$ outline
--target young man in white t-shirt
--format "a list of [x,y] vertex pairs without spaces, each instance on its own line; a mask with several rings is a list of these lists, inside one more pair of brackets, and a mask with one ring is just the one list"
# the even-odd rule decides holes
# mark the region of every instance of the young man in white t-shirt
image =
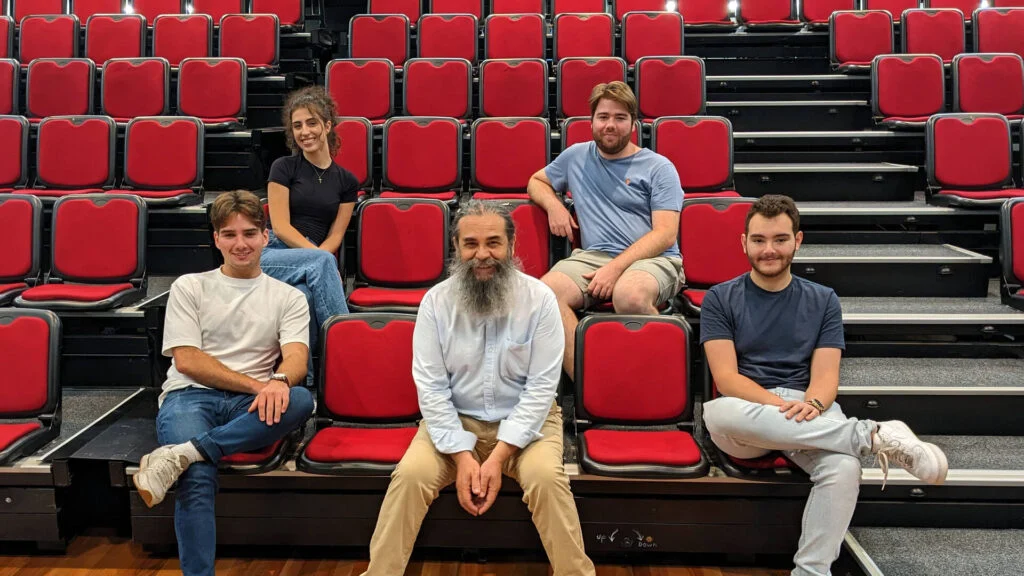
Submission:
[[162,446],[142,458],[133,482],[148,507],[161,502],[176,480],[175,525],[182,573],[186,576],[214,576],[216,538],[214,500],[218,485],[217,466],[223,456],[267,447],[302,425],[313,412],[313,399],[309,390],[296,384],[303,383],[307,372],[309,312],[305,297],[299,290],[262,273],[259,256],[269,240],[260,200],[250,192],[238,191],[218,195],[210,210],[216,246],[224,256],[224,266],[208,272],[185,275],[173,282],[167,307],[162,354],[173,358],[160,399],[156,433]]

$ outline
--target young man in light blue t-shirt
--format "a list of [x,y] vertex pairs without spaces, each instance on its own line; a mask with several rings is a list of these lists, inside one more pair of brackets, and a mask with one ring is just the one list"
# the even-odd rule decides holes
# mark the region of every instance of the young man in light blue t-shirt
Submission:
[[[595,86],[590,99],[594,141],[574,145],[565,150],[549,165],[532,176],[528,186],[529,197],[546,211],[552,234],[573,240],[573,229],[579,230],[581,249],[574,250],[571,256],[559,262],[542,279],[556,294],[565,330],[566,346],[563,367],[570,377],[574,376],[574,335],[577,324],[575,311],[599,301],[611,301],[617,314],[657,314],[657,306],[676,295],[683,282],[682,263],[677,240],[683,193],[677,171],[668,159],[633,143],[631,137],[637,117],[637,100],[627,83],[616,81]],[[571,191],[579,226],[555,192]]]

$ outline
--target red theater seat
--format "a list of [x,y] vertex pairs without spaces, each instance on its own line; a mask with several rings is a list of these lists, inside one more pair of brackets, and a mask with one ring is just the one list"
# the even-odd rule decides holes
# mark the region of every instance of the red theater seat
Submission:
[[664,116],[691,116],[703,114],[705,109],[705,72],[703,59],[691,56],[648,56],[636,60],[634,90],[637,98],[640,117],[645,123]]
[[19,54],[18,58],[23,68],[28,66],[31,61],[40,58],[63,59],[77,58],[79,54],[79,35],[80,25],[77,17],[73,15],[35,15],[26,17],[20,21],[19,48]]
[[793,0],[740,0],[736,14],[737,22],[749,31],[761,31],[792,30],[802,28],[804,23],[798,20],[795,13]]
[[15,22],[19,24],[25,16],[38,15],[60,15],[64,13],[64,0],[11,0],[11,14]]
[[926,138],[926,161],[929,201],[935,204],[959,206],[968,208],[999,206],[1005,199],[1024,196],[1024,190],[1013,188],[1010,129],[1006,118],[997,114],[979,114],[940,114],[932,116],[927,125]]
[[320,339],[322,366],[318,379],[318,403],[317,432],[298,459],[297,466],[300,470],[321,474],[386,474],[392,471],[405,452],[417,431],[415,420],[419,418],[417,394],[410,367],[412,363],[412,337],[415,320],[414,315],[373,313],[333,317],[324,327]]
[[484,0],[429,0],[430,14],[469,14],[474,16],[478,21],[484,17]]
[[366,118],[375,125],[382,124],[394,114],[394,64],[386,59],[334,59],[327,65],[326,76],[327,90],[336,104],[339,115]]
[[412,27],[416,27],[420,18],[420,0],[368,0],[367,14],[402,14],[407,17]]
[[162,58],[136,58],[134,59],[110,59],[104,65],[101,77],[101,109],[104,114],[113,118],[117,123],[126,123],[136,117],[145,116],[160,116],[168,114],[169,103],[170,66],[167,60]]
[[425,14],[420,18],[418,34],[418,57],[423,58],[461,58],[475,64],[477,60],[478,42],[478,20],[475,15],[464,14]]
[[200,119],[189,117],[138,117],[128,123],[125,138],[125,167],[122,188],[114,191],[119,194],[131,194],[145,199],[147,204],[167,206],[196,203],[201,200],[200,191],[203,179],[203,155],[204,127]]
[[545,14],[545,0],[490,0],[491,7],[490,14],[536,14],[541,15]]
[[580,462],[585,471],[593,474],[624,477],[690,478],[704,476],[709,468],[708,460],[693,438],[692,408],[689,375],[689,327],[680,317],[670,316],[598,315],[584,318],[576,332],[576,408]]
[[385,123],[383,133],[383,177],[382,190],[398,193],[412,193],[419,197],[435,197],[436,193],[451,194],[448,199],[454,199],[456,191],[461,188],[462,126],[455,118],[431,117],[395,117]]
[[547,121],[542,118],[482,118],[474,122],[471,131],[471,166],[472,188],[478,192],[491,193],[524,193],[531,176],[548,164],[550,157],[550,130]]
[[975,12],[973,38],[975,53],[1009,53],[1024,57],[1024,36],[1021,32],[1024,28],[1024,8],[994,8],[992,9],[980,9]]
[[448,230],[449,214],[448,206],[440,200],[413,198],[387,199],[378,198],[365,201],[357,207],[357,288],[349,295],[350,308],[357,311],[414,311],[428,288],[444,277],[450,239]]
[[183,0],[132,0],[133,12],[144,16],[147,22],[154,22],[157,17],[167,14],[186,14],[185,3]]
[[1016,198],[1007,201],[1001,206],[1000,220],[1002,264],[1002,293],[1004,302],[1019,310],[1024,311],[1024,198]]
[[13,40],[15,36],[15,24],[13,19],[5,15],[0,15],[0,59],[10,59],[15,57],[14,46]]
[[473,70],[470,61],[462,59],[437,59],[417,58],[408,60],[405,67],[403,83],[403,92],[404,112],[406,116],[434,116],[455,118],[463,121],[472,115],[472,82]]
[[36,123],[45,117],[67,115],[90,115],[94,109],[93,99],[95,76],[95,65],[90,59],[36,59],[29,64],[26,83],[26,112],[31,122]]
[[800,18],[810,29],[820,28],[824,28],[828,26],[830,17],[833,12],[842,11],[857,10],[857,0],[803,0],[800,4]]
[[543,59],[508,59],[506,60],[485,60],[480,64],[479,79],[479,116],[484,117],[543,117],[548,115],[548,65]]
[[356,15],[351,18],[349,24],[349,57],[355,59],[389,59],[396,69],[401,69],[410,55],[410,22],[406,16],[398,14],[388,15]]
[[334,161],[354,175],[359,182],[360,188],[365,190],[372,186],[373,168],[372,125],[367,119],[360,117],[338,117],[333,130],[344,144],[335,156]]
[[683,18],[677,12],[631,12],[624,15],[622,22],[622,42],[621,53],[629,66],[633,66],[639,59],[648,56],[674,56],[683,54]]
[[733,191],[733,140],[731,123],[723,117],[690,116],[686,117],[663,117],[654,122],[651,133],[653,150],[669,159],[676,169],[687,198],[694,192],[705,192],[719,194]]
[[872,11],[879,10],[883,10],[889,12],[896,24],[900,23],[903,12],[909,9],[917,9],[919,6],[919,0],[863,0],[863,9]]
[[273,14],[277,16],[280,25],[282,29],[293,30],[302,29],[304,26],[304,4],[303,0],[251,0],[250,12],[254,14]]
[[[611,12],[615,15],[616,22],[622,22],[626,14],[630,12],[656,12],[665,10],[665,2],[658,0],[611,0],[612,8]],[[603,9],[595,11],[602,12],[606,10]]]
[[[11,303],[16,296],[38,282],[40,273],[41,243],[42,226],[41,221],[43,209],[41,201],[34,196],[15,194],[1,194],[0,199],[0,230],[4,231],[0,238],[0,251],[4,256],[0,261],[0,306],[5,306]],[[4,130],[2,119],[0,119],[0,133]]]
[[615,23],[610,14],[604,13],[563,13],[555,17],[552,43],[555,61],[568,57],[614,57],[614,37]]
[[85,56],[93,61],[98,67],[102,67],[108,60],[115,58],[140,58],[146,56],[146,21],[143,16],[136,14],[98,14],[90,17],[87,22],[85,35]]
[[222,58],[202,59],[188,58],[181,61],[178,79],[177,115],[199,118],[209,131],[235,129],[242,127],[247,108],[246,99],[247,89],[247,65],[241,58]]
[[126,195],[90,194],[62,197],[54,203],[52,231],[52,264],[46,283],[29,289],[15,299],[15,306],[56,310],[106,310],[118,307],[144,294],[145,278],[145,256],[147,211],[141,199]]
[[682,309],[690,315],[698,315],[707,289],[716,284],[730,280],[750,270],[750,264],[740,245],[740,238],[745,230],[745,220],[754,200],[746,198],[686,198],[680,216],[680,227],[679,248],[685,263],[687,288],[682,293]]
[[124,2],[121,0],[70,0],[71,13],[76,15],[80,22],[87,22],[89,18],[96,14],[121,14],[124,10]]
[[37,139],[36,179],[31,192],[38,196],[53,198],[69,195],[99,193],[113,186],[115,177],[115,161],[116,125],[111,118],[103,116],[50,116],[40,121]]
[[955,112],[1000,114],[1012,120],[1024,118],[1024,59],[1015,54],[965,54],[955,57],[953,64],[952,76],[953,82],[953,108]]
[[945,75],[943,63],[939,56],[933,54],[877,55],[872,64],[872,100],[874,117],[879,124],[894,129],[923,129],[929,117],[933,114],[944,112],[945,106]]
[[[0,115],[8,115],[17,114],[19,109],[20,81],[20,67],[18,61],[11,59],[0,59]],[[0,186],[2,186],[2,178],[0,178]]]
[[883,54],[893,53],[893,22],[891,14],[884,11],[840,11],[832,13],[830,23],[830,57],[833,67],[844,73],[869,71],[874,57]]
[[6,152],[0,155],[0,190],[10,191],[16,188],[24,187],[28,181],[29,133],[29,122],[22,116],[0,116],[0,147]]
[[589,98],[594,87],[598,84],[617,80],[626,81],[626,62],[619,58],[564,58],[557,65],[557,115],[561,118],[576,116],[591,116]]
[[192,13],[197,14],[208,15],[217,27],[224,16],[232,14],[240,14],[245,12],[243,0],[192,0]]
[[948,65],[957,54],[965,52],[965,26],[963,13],[954,9],[914,9],[905,11],[901,23],[901,34],[902,52],[912,54],[936,54]]
[[484,59],[513,59],[536,58],[544,59],[546,55],[545,23],[543,16],[539,14],[492,14],[486,18],[484,25]]
[[963,14],[968,21],[970,21],[973,13],[981,6],[980,0],[924,0],[924,8],[939,9],[957,9]]
[[679,4],[678,9],[683,18],[685,28],[695,32],[730,31],[736,28],[736,24],[732,20],[728,0],[685,0]]
[[272,73],[277,71],[279,63],[280,26],[276,14],[235,14],[226,16],[220,22],[219,49],[218,56],[225,58],[238,58],[244,61],[250,72],[257,73]]
[[213,22],[210,16],[206,14],[178,15],[160,15],[153,23],[153,56],[167,59],[173,69],[177,69],[181,61],[187,58],[205,58],[213,56]]
[[60,434],[60,357],[62,333],[60,320],[52,312],[41,310],[21,310],[5,308],[0,310],[0,363],[7,373],[0,383],[0,466],[10,465],[17,459],[33,453]]

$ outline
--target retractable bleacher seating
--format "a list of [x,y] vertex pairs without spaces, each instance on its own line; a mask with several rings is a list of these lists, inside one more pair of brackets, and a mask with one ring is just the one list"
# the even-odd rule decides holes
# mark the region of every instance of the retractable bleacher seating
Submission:
[[1012,167],[1010,128],[1007,119],[1000,114],[940,114],[930,117],[927,126],[927,165],[929,201],[936,204],[958,206],[968,208],[1000,205],[1005,199],[1024,196],[1024,191],[1014,187]]
[[891,14],[884,11],[840,11],[832,13],[829,26],[830,40],[830,59],[834,68],[843,73],[855,73],[869,71],[874,57],[883,54],[893,53],[893,22]]
[[430,198],[455,203],[462,180],[462,126],[455,118],[439,117],[395,117],[386,122],[383,129],[383,145],[382,198]]
[[26,84],[26,112],[31,123],[38,123],[44,117],[67,115],[91,115],[94,109],[95,65],[90,59],[36,59],[29,63]]
[[401,70],[405,62],[410,56],[410,23],[406,16],[399,14],[387,15],[356,15],[349,21],[349,57],[353,59],[377,59],[381,58],[390,60],[396,70]]
[[1024,26],[1024,9],[1018,8],[993,8],[991,9],[980,9],[975,12],[973,23],[973,51],[977,53],[1012,53],[1024,58],[1024,34],[1020,34]]
[[585,318],[576,331],[576,419],[578,434],[579,459],[583,469],[591,474],[637,478],[682,478],[705,476],[710,463],[693,436],[693,392],[690,377],[690,329],[686,322],[675,316],[596,315]]
[[8,374],[0,388],[0,466],[9,465],[17,459],[33,453],[58,435],[61,427],[61,386],[60,375],[62,331],[60,320],[52,312],[41,310],[0,309],[0,361]]
[[555,16],[552,39],[553,57],[555,61],[568,57],[614,57],[614,38],[615,24],[611,15],[606,13],[563,13]]
[[684,200],[680,223],[679,248],[685,263],[686,285],[680,297],[682,311],[689,315],[699,316],[703,300],[710,287],[732,279],[750,270],[750,264],[741,247],[741,236],[745,231],[745,220],[754,200],[746,198],[698,198]]
[[208,131],[238,128],[243,125],[247,107],[247,65],[241,58],[186,58],[180,62],[177,85],[177,115],[199,118]]
[[904,12],[901,23],[901,38],[902,52],[910,54],[935,54],[941,57],[945,64],[950,64],[955,56],[965,52],[965,24],[964,15],[957,9],[912,9]]
[[953,99],[953,108],[955,112],[1000,114],[1014,120],[1024,118],[1024,58],[1015,54],[963,54],[954,59],[952,71]]
[[125,136],[125,167],[121,186],[113,192],[141,197],[147,204],[155,206],[173,206],[197,203],[201,200],[200,190],[203,182],[204,125],[200,119],[191,117],[136,117],[128,123]]
[[115,164],[116,124],[111,118],[103,116],[50,116],[41,120],[38,129],[36,163],[36,179],[31,189],[32,194],[50,199],[71,195],[100,193],[111,188],[115,181]]
[[471,61],[451,58],[443,59],[415,58],[407,61],[404,72],[403,85],[403,108],[405,116],[432,116],[456,118],[464,123],[472,114],[472,99],[473,71]]
[[485,60],[481,62],[479,70],[479,117],[507,117],[546,116],[548,108],[548,67],[546,61],[539,59],[510,59],[506,60]]
[[691,116],[703,114],[705,109],[705,72],[703,59],[690,56],[647,56],[635,61],[635,72],[634,91],[637,98],[640,119],[648,124],[661,116]]
[[332,60],[328,65],[326,71],[326,82],[327,90],[336,104],[339,115],[365,117],[375,125],[381,125],[394,114],[394,84],[395,68],[392,62],[386,59],[344,59]]
[[146,22],[143,16],[136,14],[98,14],[90,17],[86,24],[85,35],[85,57],[93,60],[97,67],[102,67],[110,59],[140,58],[146,56]]
[[1016,198],[1007,201],[1001,206],[1000,220],[1001,246],[1000,251],[1002,267],[1002,297],[1004,302],[1019,310],[1024,311],[1024,198]]
[[54,205],[52,227],[52,263],[45,282],[21,293],[14,301],[15,306],[63,311],[96,311],[113,309],[136,299],[145,293],[146,275],[146,243],[147,213],[145,205],[140,198],[126,195],[89,194],[59,198]]
[[[0,240],[0,250],[5,256],[0,262],[0,307],[8,305],[21,293],[38,283],[40,275],[42,220],[43,207],[40,200],[33,196],[17,194],[1,194],[0,199],[0,227],[4,232]],[[0,123],[0,131],[4,130]]]
[[34,15],[25,17],[20,23],[18,47],[18,58],[23,68],[28,67],[33,60],[42,58],[59,59],[77,58],[79,54],[79,40],[80,25],[76,15]]
[[170,107],[170,63],[164,58],[136,58],[134,59],[110,59],[104,64],[101,76],[101,110],[103,114],[112,117],[119,124],[126,124],[134,118],[144,116],[160,116],[167,115]]
[[738,197],[733,187],[733,136],[731,124],[725,117],[699,116],[661,117],[654,121],[651,131],[651,146],[654,151],[670,160],[676,169],[685,194],[683,198],[716,197]]
[[205,58],[214,56],[213,39],[213,19],[207,14],[166,14],[157,17],[153,22],[152,41],[153,45],[152,56],[166,58],[173,69],[177,69],[184,58]]
[[543,16],[539,14],[492,14],[485,19],[484,26],[484,59],[503,59],[546,58],[546,48],[545,25]]
[[627,62],[619,58],[566,58],[557,63],[557,114],[559,118],[591,115],[588,101],[594,85],[618,80],[626,81]]
[[671,56],[683,54],[683,18],[677,12],[629,12],[623,16],[622,25],[621,54],[631,68],[641,58],[647,56]]
[[428,289],[444,277],[450,242],[448,205],[439,200],[416,198],[376,198],[361,203],[357,209],[357,244],[356,289],[349,294],[349,308],[357,312],[374,311],[414,312]]
[[319,474],[386,474],[391,472],[404,454],[416,433],[419,414],[416,386],[409,368],[412,364],[412,344],[415,316],[407,314],[367,313],[335,317],[325,323],[320,340],[322,364],[318,380],[318,411],[315,417],[315,434],[296,461],[298,469]]
[[930,115],[945,112],[945,73],[942,59],[934,54],[877,55],[872,64],[872,95],[873,113],[878,124],[891,129],[923,129]]
[[479,26],[477,17],[471,14],[425,14],[420,19],[418,30],[417,55],[421,58],[461,58],[475,64],[478,59],[478,44]]
[[28,167],[29,149],[29,123],[24,117],[18,116],[5,115],[0,117],[0,146],[4,150],[4,154],[0,156],[0,193],[9,193],[26,185],[28,181],[29,171]]
[[271,14],[234,14],[226,16],[220,21],[219,44],[218,56],[224,58],[239,58],[244,61],[250,73],[259,74],[268,74],[278,72],[280,56],[280,26],[277,15]]
[[542,118],[480,118],[473,123],[471,131],[471,186],[475,191],[474,199],[529,199],[525,192],[531,176],[548,164],[550,157],[550,129],[547,121]]

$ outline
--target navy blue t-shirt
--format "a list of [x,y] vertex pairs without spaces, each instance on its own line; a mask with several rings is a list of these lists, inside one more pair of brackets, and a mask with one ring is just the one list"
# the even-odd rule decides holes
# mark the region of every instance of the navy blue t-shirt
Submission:
[[806,390],[810,382],[810,365],[813,352],[818,348],[846,349],[839,298],[832,289],[794,275],[786,288],[778,292],[768,292],[757,286],[747,273],[732,280],[713,286],[706,295],[701,306],[700,340],[702,345],[709,340],[732,340],[736,349],[739,373],[768,389],[779,387]]

